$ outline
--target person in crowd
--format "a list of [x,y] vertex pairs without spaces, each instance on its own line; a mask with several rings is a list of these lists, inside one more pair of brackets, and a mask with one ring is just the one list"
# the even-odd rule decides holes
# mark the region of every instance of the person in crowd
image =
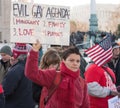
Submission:
[[75,46],[76,44],[76,33],[74,32],[72,32],[70,36],[70,44],[71,46]]
[[[63,52],[62,56],[62,60],[60,64],[60,71],[56,71],[55,69],[51,69],[43,70],[38,68],[38,53],[39,49],[41,46],[40,42],[37,40],[35,44],[33,44],[33,48],[30,52],[27,58],[27,60],[25,70],[25,74],[28,78],[37,83],[41,85],[46,87],[48,91],[50,89],[57,74],[58,72],[61,76],[61,80],[59,79],[61,81],[54,92],[45,105],[40,105],[40,108],[89,108],[89,100],[87,90],[87,86],[84,80],[80,76],[80,72],[79,68],[80,64],[80,55],[79,50],[75,47],[69,48]],[[43,103],[42,101],[41,104]],[[44,107],[41,107],[42,106]]]
[[84,74],[86,67],[88,64],[82,55],[81,56],[80,64],[81,62],[80,67],[80,74],[82,78],[84,78]]
[[[80,59],[80,75],[82,78],[84,78],[84,72],[85,72],[85,69],[88,63],[86,61],[84,58],[82,54],[80,54],[80,57],[81,59]],[[62,52],[64,52],[64,50],[68,49],[69,47],[71,47],[71,46],[62,46],[62,47],[58,47],[57,49],[56,47],[52,47],[57,50],[61,58],[62,57]],[[73,45],[72,45],[73,46]],[[78,48],[79,49],[79,48]]]
[[9,67],[10,67],[10,57],[12,56],[12,52],[11,48],[7,45],[4,45],[0,50],[1,59],[0,60],[0,83],[2,83],[3,79],[7,72]]
[[35,104],[32,97],[32,82],[28,79],[27,78],[26,76],[25,78],[24,71],[26,60],[27,55],[28,51],[26,44],[20,43],[16,43],[14,48],[13,49],[13,55],[10,60],[10,61],[12,65],[9,69],[2,83],[4,91],[5,99],[5,108],[34,108]]
[[42,46],[39,50],[39,53],[38,62],[40,66],[41,59],[43,55],[43,49]]
[[113,58],[111,60],[108,64],[109,67],[114,71],[116,78],[116,86],[120,86],[120,48],[119,43],[118,45],[115,41],[112,45]]
[[[60,61],[60,57],[58,53],[55,49],[48,49],[50,50],[46,50],[48,51],[44,53],[46,54],[44,54],[40,63],[40,68],[43,69],[52,69],[53,68],[58,69],[59,67]],[[41,100],[44,101],[42,99],[45,99],[43,97],[45,97],[46,92],[44,92],[48,90],[45,90],[48,88],[44,87],[43,86],[43,90],[42,89],[42,86],[38,85],[39,84],[34,83],[33,88],[33,99],[35,100],[38,105],[40,101],[40,96],[42,95],[42,97]],[[42,94],[41,94],[41,90],[42,92],[43,91]]]
[[88,89],[90,100],[90,108],[108,108],[108,99],[112,98],[114,96],[120,96],[120,93],[118,92],[116,87],[115,84],[116,81],[114,72],[107,66],[105,65],[99,66],[93,62],[91,62],[87,68],[85,72],[85,79],[87,83]]
[[4,92],[1,84],[0,85],[0,108],[4,108],[5,102]]

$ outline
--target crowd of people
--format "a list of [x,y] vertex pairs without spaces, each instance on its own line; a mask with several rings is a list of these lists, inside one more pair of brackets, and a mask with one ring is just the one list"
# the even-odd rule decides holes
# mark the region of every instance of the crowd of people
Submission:
[[74,45],[65,48],[61,50],[56,49],[53,47],[49,48],[44,54],[42,51],[42,45],[37,39],[35,44],[29,46],[24,43],[16,43],[12,49],[7,45],[3,46],[0,50],[1,59],[0,62],[0,108],[108,108],[108,100],[115,96],[120,97],[120,71],[119,67],[120,59],[120,46],[116,42],[112,42],[112,52],[113,54],[112,59],[105,64],[101,66],[99,66],[92,61],[89,63],[86,62],[82,56],[78,48]]
[[[113,42],[119,38],[120,37],[116,35],[111,33],[112,32],[102,32],[98,31],[100,32],[95,32],[91,31],[85,32],[78,31],[76,32],[72,32],[70,35],[70,45],[76,45],[74,46],[81,44],[85,43],[83,42],[89,42],[92,38],[93,43],[98,43],[106,34],[110,34],[112,39],[111,38],[112,42]],[[85,46],[81,46],[80,48],[82,49],[83,48],[89,48],[89,45]]]

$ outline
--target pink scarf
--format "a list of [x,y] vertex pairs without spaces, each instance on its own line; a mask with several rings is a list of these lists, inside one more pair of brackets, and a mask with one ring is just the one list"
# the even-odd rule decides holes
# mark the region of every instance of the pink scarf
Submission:
[[80,72],[80,70],[79,70],[76,72],[74,72],[68,69],[62,61],[60,68],[60,69],[62,76],[62,81],[60,85],[59,86],[58,90],[57,90],[59,94],[59,97],[58,97],[61,107],[62,108],[62,106],[65,106],[65,108],[74,108],[74,104],[75,100],[74,98],[75,90],[75,84],[74,83],[77,78],[79,78]]

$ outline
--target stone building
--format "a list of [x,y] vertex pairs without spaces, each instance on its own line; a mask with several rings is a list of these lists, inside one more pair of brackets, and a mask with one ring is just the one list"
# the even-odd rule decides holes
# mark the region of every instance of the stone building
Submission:
[[32,2],[32,0],[0,0],[0,42],[7,43],[5,42],[10,42],[10,17],[11,3],[13,1],[17,1],[28,2]]
[[0,0],[0,42],[8,42],[10,38],[10,8],[11,0]]
[[[108,31],[114,32],[116,30],[117,24],[120,24],[120,10],[118,12],[118,8],[120,9],[119,6],[120,8],[120,4],[117,5],[113,4],[96,4],[96,10],[98,21],[98,30],[105,31],[110,32]],[[83,28],[84,29],[80,28],[81,29],[84,31],[88,31],[89,30],[89,26],[90,12],[90,5],[79,5],[81,6],[76,6],[72,8],[71,13],[71,19],[77,22],[77,24],[79,24],[78,26],[81,24],[78,23],[84,24],[83,26],[87,26],[85,27],[87,28],[83,27]],[[115,15],[117,14],[117,16],[115,19]],[[115,20],[115,21],[112,20],[116,19]]]

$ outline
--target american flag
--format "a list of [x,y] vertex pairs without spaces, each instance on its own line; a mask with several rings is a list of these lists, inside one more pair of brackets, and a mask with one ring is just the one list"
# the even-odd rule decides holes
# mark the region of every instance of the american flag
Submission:
[[111,59],[113,55],[112,50],[111,40],[111,36],[107,35],[109,36],[105,36],[107,37],[105,38],[100,42],[98,43],[100,44],[97,44],[90,48],[85,51],[85,52],[88,56],[89,57],[91,58],[93,62],[99,66],[101,66],[106,63]]

